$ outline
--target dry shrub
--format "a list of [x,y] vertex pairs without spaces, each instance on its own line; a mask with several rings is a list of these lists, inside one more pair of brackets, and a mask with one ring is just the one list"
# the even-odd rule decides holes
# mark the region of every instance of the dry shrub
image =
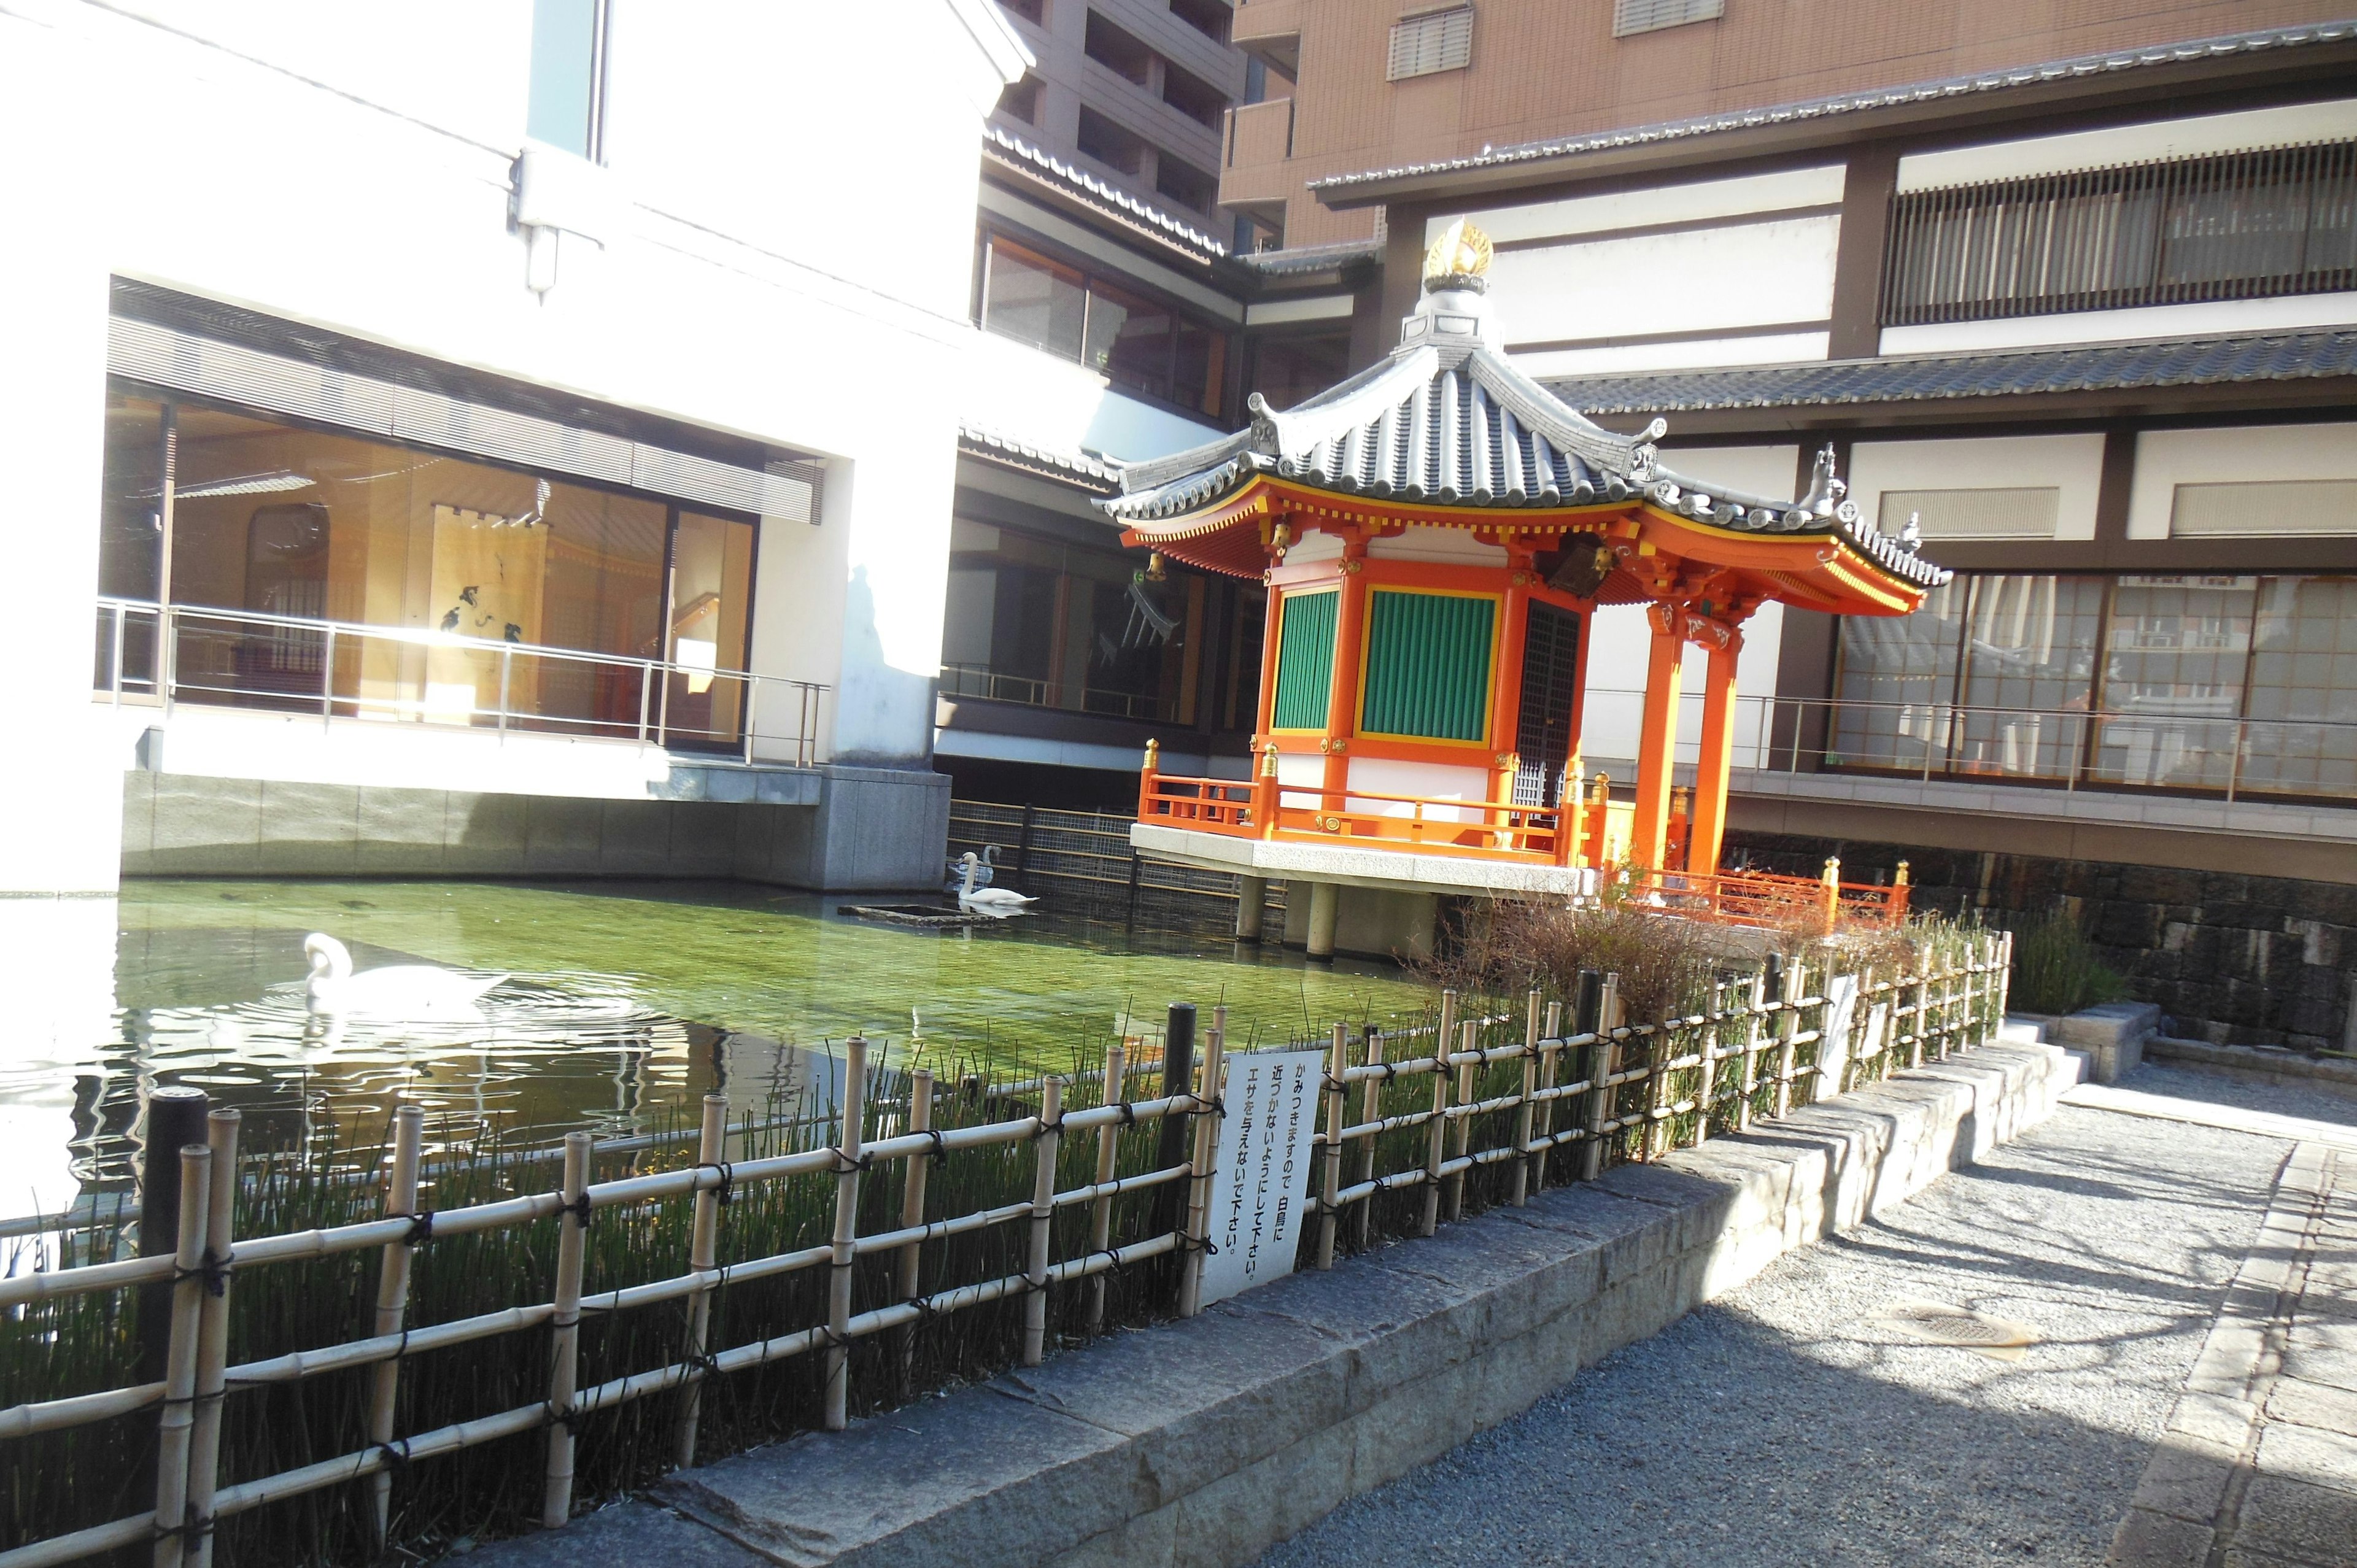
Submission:
[[1620,904],[1575,908],[1546,903],[1501,900],[1471,907],[1442,954],[1422,968],[1431,982],[1477,995],[1514,998],[1534,986],[1566,1000],[1575,995],[1581,970],[1619,973],[1620,995],[1631,1020],[1648,1021],[1692,1012],[1707,989],[1724,951],[1709,927]]

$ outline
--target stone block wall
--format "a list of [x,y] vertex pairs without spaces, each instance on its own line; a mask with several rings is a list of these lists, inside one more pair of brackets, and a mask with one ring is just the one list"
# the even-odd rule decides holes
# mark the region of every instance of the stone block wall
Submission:
[[1815,875],[1829,854],[1841,857],[1845,881],[1889,880],[1900,858],[1909,860],[1914,908],[1953,914],[1978,911],[1990,924],[2018,928],[2061,908],[2073,914],[2104,960],[2126,977],[2135,998],[2160,1006],[2169,1034],[2214,1042],[2357,1051],[2357,885],[1824,838],[1730,832],[1726,849],[1762,870]]

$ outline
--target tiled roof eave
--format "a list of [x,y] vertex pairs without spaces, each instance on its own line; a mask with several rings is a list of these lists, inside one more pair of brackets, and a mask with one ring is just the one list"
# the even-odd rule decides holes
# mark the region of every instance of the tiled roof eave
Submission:
[[1880,109],[1896,109],[1954,99],[2169,65],[2357,40],[2357,18],[2263,30],[2104,52],[2040,63],[1774,105],[1486,149],[1481,154],[1326,177],[1309,183],[1313,194],[1361,198],[1365,188],[1390,182],[1566,158],[1591,153],[1813,121]]
[[1857,406],[2009,396],[2027,397],[2357,377],[2357,328],[2352,328],[1861,359],[1787,365],[1548,377],[1544,383],[1551,392],[1598,414],[1694,413],[1817,406]]

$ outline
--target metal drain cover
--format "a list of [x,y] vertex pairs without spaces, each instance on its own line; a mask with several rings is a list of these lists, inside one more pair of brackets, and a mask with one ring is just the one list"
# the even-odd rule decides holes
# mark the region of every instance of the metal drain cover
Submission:
[[1866,1326],[1890,1339],[1969,1349],[2001,1361],[2020,1360],[2028,1347],[2040,1341],[2037,1331],[2028,1325],[1979,1313],[1955,1305],[1927,1300],[1907,1299],[1894,1302],[1866,1321]]

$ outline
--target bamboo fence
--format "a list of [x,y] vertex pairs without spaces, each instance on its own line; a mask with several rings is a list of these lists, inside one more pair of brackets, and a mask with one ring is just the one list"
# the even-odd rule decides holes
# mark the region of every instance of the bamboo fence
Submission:
[[[207,1144],[185,1148],[176,1251],[0,1279],[0,1310],[21,1311],[94,1294],[169,1287],[169,1350],[161,1380],[0,1410],[0,1439],[16,1442],[154,1411],[158,1442],[153,1509],[0,1551],[0,1568],[27,1568],[149,1547],[158,1568],[209,1565],[220,1520],[330,1488],[364,1484],[382,1545],[394,1482],[425,1461],[537,1432],[546,1444],[539,1521],[560,1526],[575,1509],[575,1446],[585,1423],[639,1402],[668,1398],[677,1463],[693,1462],[704,1386],[717,1378],[816,1352],[827,1429],[848,1424],[854,1348],[895,1334],[901,1365],[920,1325],[991,1303],[1020,1300],[1022,1363],[1036,1366],[1049,1348],[1049,1304],[1092,1330],[1103,1321],[1107,1275],[1168,1259],[1171,1311],[1199,1311],[1216,1152],[1223,1121],[1224,1008],[1217,1010],[1194,1080],[1142,1101],[1122,1099],[1135,1067],[1114,1047],[1101,1071],[991,1090],[1037,1090],[1028,1114],[947,1129],[935,1124],[939,1101],[971,1090],[913,1070],[902,1101],[872,1097],[866,1042],[854,1037],[830,1144],[729,1163],[723,1098],[706,1098],[696,1165],[595,1182],[588,1134],[567,1137],[559,1189],[435,1212],[418,1207],[423,1115],[406,1107],[397,1116],[380,1219],[261,1237],[231,1236],[240,1125],[236,1111],[212,1112]],[[1547,1181],[1594,1177],[1606,1165],[1701,1143],[1874,1078],[1990,1040],[2003,1016],[2011,938],[1977,935],[1916,972],[1833,982],[1792,961],[1716,982],[1701,1012],[1647,1023],[1623,1017],[1613,977],[1587,973],[1566,1006],[1532,991],[1518,1016],[1462,1015],[1458,995],[1444,992],[1437,1022],[1393,1033],[1333,1028],[1311,1165],[1313,1213],[1300,1261],[1319,1269],[1380,1234],[1431,1234],[1442,1220],[1491,1202],[1523,1203]],[[381,1260],[367,1337],[232,1364],[228,1332],[231,1290],[269,1290],[273,1265],[375,1251]],[[221,1437],[239,1393],[355,1369],[370,1373],[365,1434],[350,1451],[276,1473],[223,1483]],[[554,1223],[560,1230],[545,1297],[430,1326],[407,1322],[413,1262],[420,1250],[452,1238]],[[547,1369],[540,1399],[403,1435],[398,1395],[409,1362],[449,1348],[518,1335]],[[718,1262],[731,1197],[794,1179],[834,1183],[833,1226],[824,1242],[727,1264]],[[587,1239],[599,1219],[683,1201],[694,1208],[686,1273],[619,1285],[584,1278]],[[824,1270],[823,1321],[716,1348],[714,1305],[729,1289]],[[684,1328],[662,1364],[582,1384],[583,1326],[677,1303]],[[1028,1148],[1032,1179],[1023,1199],[931,1219],[929,1172],[963,1154]],[[1020,1270],[923,1289],[928,1247],[1003,1227],[1022,1236]],[[876,1182],[898,1189],[897,1228],[861,1234],[861,1189]],[[1836,994],[1855,984],[1846,1028],[1832,1029]],[[1064,1097],[1092,1079],[1097,1102],[1074,1110]]]

